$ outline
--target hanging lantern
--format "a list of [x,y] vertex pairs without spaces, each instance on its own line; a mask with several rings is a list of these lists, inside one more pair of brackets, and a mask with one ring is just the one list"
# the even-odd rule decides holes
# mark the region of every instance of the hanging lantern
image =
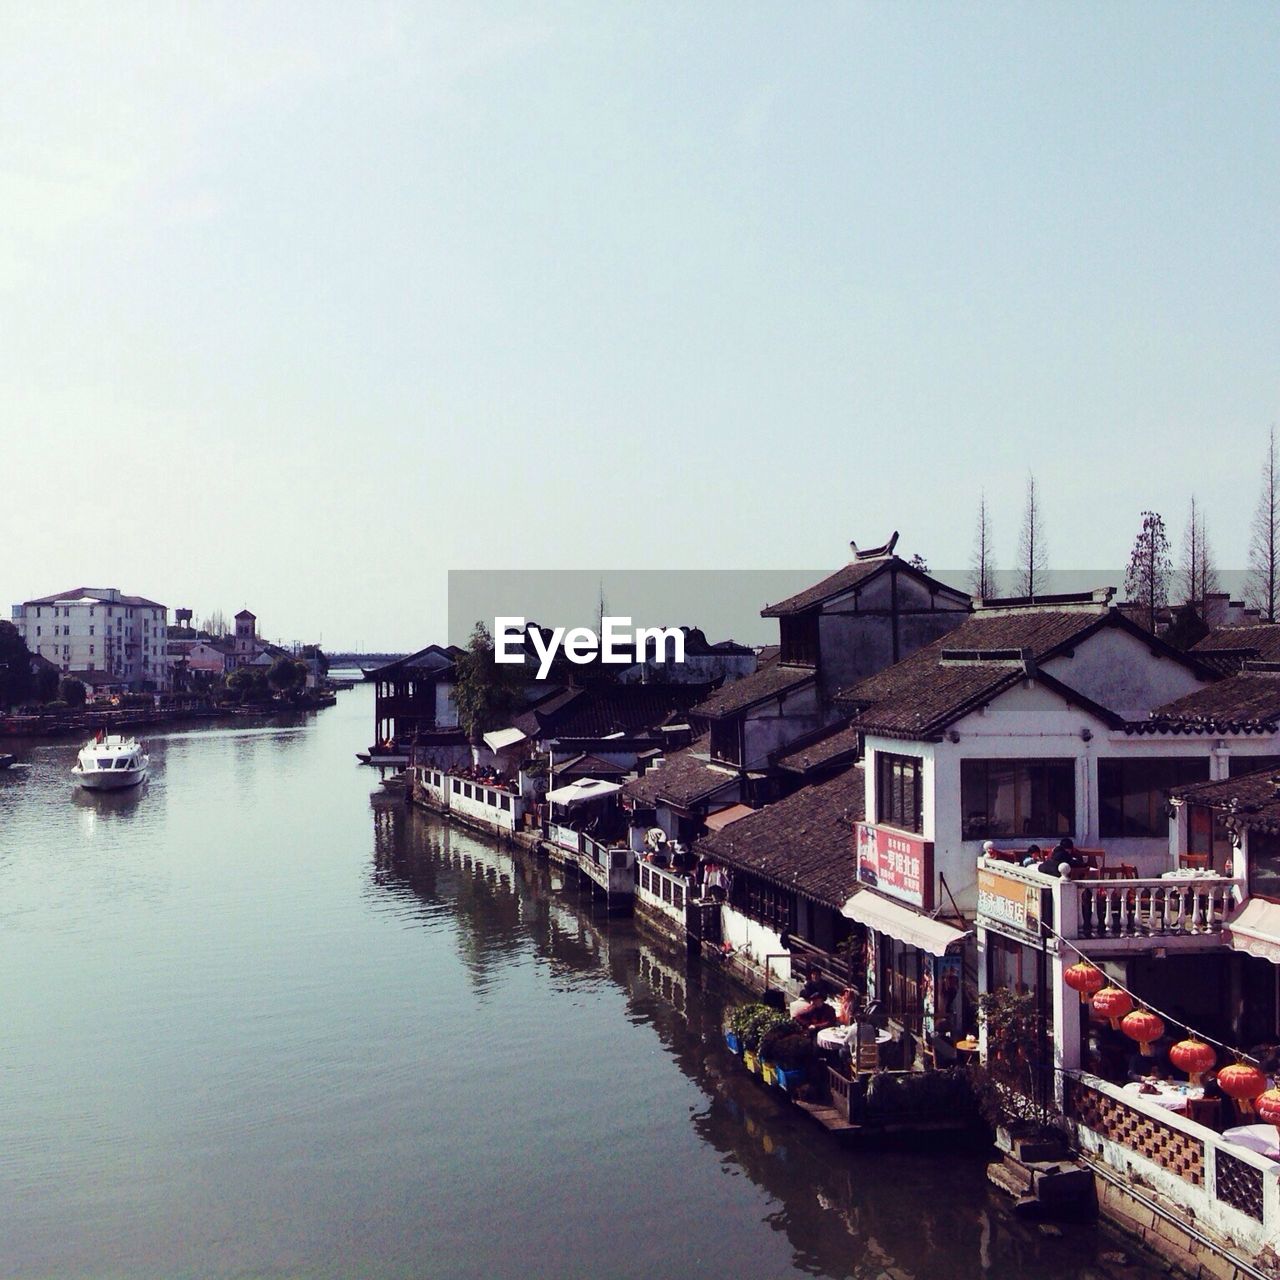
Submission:
[[1238,1062],[1220,1069],[1217,1078],[1221,1091],[1235,1100],[1246,1115],[1252,1113],[1254,1100],[1267,1090],[1268,1080],[1265,1074],[1256,1066],[1250,1063]]
[[1155,1057],[1151,1044],[1164,1034],[1165,1026],[1162,1020],[1152,1012],[1140,1009],[1130,1013],[1121,1020],[1120,1029],[1125,1035],[1139,1043],[1141,1054],[1145,1057]]
[[1120,1020],[1133,1009],[1133,1002],[1127,993],[1116,987],[1107,986],[1096,993],[1092,1000],[1092,1007],[1101,1016],[1110,1019],[1112,1028],[1116,1030],[1120,1029]]
[[1255,1106],[1260,1120],[1275,1125],[1280,1134],[1280,1088],[1273,1087],[1266,1090],[1257,1097]]
[[1210,1045],[1190,1037],[1176,1043],[1169,1049],[1169,1059],[1173,1066],[1187,1073],[1193,1085],[1201,1085],[1203,1073],[1211,1069],[1216,1061],[1216,1053]]
[[1087,962],[1081,961],[1064,970],[1063,979],[1066,985],[1077,991],[1080,996],[1081,1003],[1087,1004],[1093,995],[1106,986],[1106,978],[1100,970]]

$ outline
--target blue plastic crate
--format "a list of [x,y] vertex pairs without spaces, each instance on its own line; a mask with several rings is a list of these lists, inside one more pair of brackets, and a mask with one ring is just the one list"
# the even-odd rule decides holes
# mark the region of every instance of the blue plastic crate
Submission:
[[732,1031],[725,1031],[725,1040],[727,1045],[732,1052],[739,1055],[742,1051],[741,1042],[737,1034]]
[[806,1072],[802,1069],[789,1069],[777,1068],[777,1084],[784,1090],[789,1092],[797,1088],[805,1082]]

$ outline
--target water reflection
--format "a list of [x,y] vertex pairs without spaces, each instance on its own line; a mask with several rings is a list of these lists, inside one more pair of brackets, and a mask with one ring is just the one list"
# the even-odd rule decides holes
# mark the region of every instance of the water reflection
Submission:
[[[936,1152],[925,1143],[915,1150],[868,1151],[844,1146],[821,1131],[777,1094],[760,1087],[725,1049],[720,1032],[726,1004],[740,998],[715,967],[695,961],[630,922],[611,919],[580,897],[572,881],[557,891],[546,867],[524,852],[509,852],[393,800],[374,800],[374,855],[368,892],[387,896],[402,913],[414,902],[423,917],[436,918],[444,910],[457,922],[460,953],[480,991],[531,944],[564,990],[605,981],[624,994],[628,1019],[655,1031],[673,1067],[697,1088],[703,1102],[688,1109],[688,1121],[700,1144],[717,1153],[725,1176],[744,1178],[767,1197],[763,1223],[787,1240],[793,1269],[804,1274],[869,1280],[1035,1274],[1060,1278],[1101,1275],[1096,1254],[1116,1244],[1103,1227],[1065,1226],[1053,1236],[1015,1218],[985,1180],[986,1152]],[[635,1206],[676,1228],[680,1186],[654,1187],[654,1204]],[[648,1095],[618,1099],[621,1110],[674,1106],[659,1088]],[[1146,1276],[1142,1268],[1129,1267],[1125,1275]]]

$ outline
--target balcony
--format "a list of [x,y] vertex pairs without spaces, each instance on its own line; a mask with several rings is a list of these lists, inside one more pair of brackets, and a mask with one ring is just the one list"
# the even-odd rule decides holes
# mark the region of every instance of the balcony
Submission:
[[1229,876],[1169,872],[1157,877],[1110,878],[1108,871],[1089,873],[1088,878],[1066,880],[983,856],[978,859],[978,926],[1040,939],[1042,924],[1068,941],[1090,941],[1092,950],[1131,950],[1171,946],[1182,951],[1216,947],[1226,922],[1241,899],[1241,884]]

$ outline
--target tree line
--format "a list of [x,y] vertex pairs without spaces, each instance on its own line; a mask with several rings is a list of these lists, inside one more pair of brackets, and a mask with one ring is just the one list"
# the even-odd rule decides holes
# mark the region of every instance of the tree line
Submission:
[[[1176,571],[1166,523],[1161,513],[1143,510],[1125,573],[1125,601],[1139,607],[1142,619],[1153,631],[1160,612],[1173,602],[1192,607],[1202,620],[1206,618],[1209,598],[1221,591],[1220,577],[1210,542],[1204,508],[1194,493],[1191,497]],[[1261,490],[1251,529],[1243,602],[1264,620],[1275,623],[1280,615],[1280,469],[1275,431],[1272,427],[1261,471]],[[1015,595],[1032,598],[1045,594],[1048,570],[1048,548],[1035,476],[1029,472],[1015,566]],[[979,497],[968,588],[976,598],[990,599],[998,595],[990,509],[984,490]]]

